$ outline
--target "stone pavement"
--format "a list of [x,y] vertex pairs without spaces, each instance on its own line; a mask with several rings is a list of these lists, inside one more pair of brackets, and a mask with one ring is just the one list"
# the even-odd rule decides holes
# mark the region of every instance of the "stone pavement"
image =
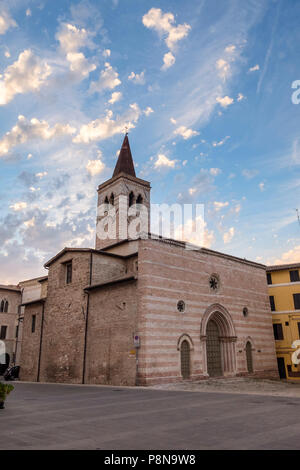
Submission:
[[236,393],[241,394],[254,394],[274,396],[296,397],[300,399],[300,383],[293,383],[280,380],[234,377],[236,378],[213,378],[206,380],[202,380],[198,382],[190,382],[186,381],[181,383],[158,385],[151,387],[155,389],[183,391],[206,392]]
[[183,391],[101,386],[24,383],[14,383],[15,389],[8,398],[5,410],[0,410],[1,433],[0,440],[0,449],[73,449],[131,450],[139,449],[156,450],[231,449],[300,449],[300,399],[294,397],[240,394],[236,393]]

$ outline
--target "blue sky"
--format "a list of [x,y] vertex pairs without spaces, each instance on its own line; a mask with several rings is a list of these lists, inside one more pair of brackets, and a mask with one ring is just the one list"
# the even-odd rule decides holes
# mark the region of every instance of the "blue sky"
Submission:
[[299,189],[300,141],[300,106],[292,103],[292,83],[300,78],[299,54],[300,32],[299,28],[300,4],[292,0],[167,0],[161,1],[131,0],[33,1],[14,0],[0,3],[0,164],[1,172],[0,241],[1,283],[11,283],[43,274],[43,263],[65,246],[93,247],[97,185],[111,177],[126,125],[129,129],[129,138],[138,176],[151,182],[153,203],[205,203],[206,247],[268,264],[300,261],[300,230],[295,209],[300,207]]

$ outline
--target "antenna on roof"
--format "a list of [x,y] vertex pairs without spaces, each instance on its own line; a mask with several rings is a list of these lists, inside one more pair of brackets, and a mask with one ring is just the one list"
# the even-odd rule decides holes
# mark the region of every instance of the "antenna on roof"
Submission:
[[297,214],[297,218],[300,226],[300,220],[299,209],[295,209]]

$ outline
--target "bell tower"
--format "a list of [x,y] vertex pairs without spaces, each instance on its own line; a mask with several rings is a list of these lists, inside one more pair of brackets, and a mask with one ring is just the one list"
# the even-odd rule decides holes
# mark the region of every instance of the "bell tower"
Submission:
[[[98,186],[98,200],[96,230],[96,240],[95,249],[100,250],[126,239],[135,239],[136,235],[132,232],[135,225],[140,232],[150,232],[150,183],[137,177],[136,176],[127,132],[126,133],[112,177],[112,178]],[[137,217],[140,217],[143,223],[139,225]]]

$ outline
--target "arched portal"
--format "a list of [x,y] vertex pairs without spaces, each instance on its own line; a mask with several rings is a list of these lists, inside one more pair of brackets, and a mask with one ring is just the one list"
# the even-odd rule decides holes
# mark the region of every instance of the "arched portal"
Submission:
[[220,337],[218,326],[216,322],[212,319],[207,323],[206,338],[207,364],[207,371],[209,376],[219,376],[223,375],[222,366],[221,354]]
[[246,354],[247,368],[249,373],[253,373],[253,367],[252,350],[252,346],[250,342],[251,341],[247,341],[246,346]]
[[232,319],[226,308],[219,304],[212,304],[205,312],[201,323],[200,336],[202,348],[203,374],[208,376],[233,375],[236,373],[236,354],[235,349],[236,335]]

